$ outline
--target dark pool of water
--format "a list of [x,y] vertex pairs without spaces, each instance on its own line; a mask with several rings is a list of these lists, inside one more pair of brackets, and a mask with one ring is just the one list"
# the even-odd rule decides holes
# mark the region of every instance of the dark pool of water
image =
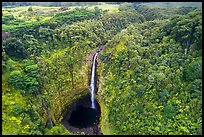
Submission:
[[63,116],[62,123],[67,130],[72,132],[75,133],[82,132],[86,135],[102,135],[101,130],[99,125],[100,121],[100,116],[101,114],[100,107],[97,101],[95,99],[95,105],[96,109],[92,109],[91,106],[91,96],[89,95],[85,95],[74,102],[63,111]]
[[71,117],[69,118],[68,122],[71,126],[79,128],[86,128],[94,125],[98,123],[99,117],[99,111],[98,113],[97,109],[88,108],[86,107],[80,106],[76,109],[78,110],[76,110],[71,113]]

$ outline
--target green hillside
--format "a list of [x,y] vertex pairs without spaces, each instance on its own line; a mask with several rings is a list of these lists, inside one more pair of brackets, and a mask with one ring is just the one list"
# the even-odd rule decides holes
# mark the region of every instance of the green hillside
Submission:
[[64,116],[64,112],[67,108],[71,109],[71,104],[80,98],[90,93],[89,81],[90,83],[92,58],[97,49],[102,48],[102,51],[98,53],[97,66],[97,92],[95,98],[99,104],[101,113],[99,126],[103,135],[202,135],[202,6],[200,2],[186,3],[171,3],[167,2],[145,3],[102,3],[98,2],[94,3],[57,3],[43,3],[39,6],[32,3],[23,2],[19,5],[15,3],[3,3],[2,14],[2,135],[70,135],[87,134],[84,132],[78,132],[74,133],[67,129],[62,123]]

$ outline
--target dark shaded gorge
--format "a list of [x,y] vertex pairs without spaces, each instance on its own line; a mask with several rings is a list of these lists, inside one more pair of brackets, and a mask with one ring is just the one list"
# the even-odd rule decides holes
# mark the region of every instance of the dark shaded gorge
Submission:
[[91,96],[89,94],[82,97],[81,97],[70,105],[64,113],[62,124],[70,131],[74,133],[80,132],[84,132],[87,135],[100,135],[102,134],[99,127],[100,117],[100,107],[97,101],[95,99],[95,109],[91,108],[91,99],[90,101]]
[[72,126],[79,128],[86,128],[95,124],[98,119],[98,114],[96,110],[97,109],[95,109],[84,107],[80,105],[77,110],[72,112],[71,115],[70,120],[69,118],[68,123]]

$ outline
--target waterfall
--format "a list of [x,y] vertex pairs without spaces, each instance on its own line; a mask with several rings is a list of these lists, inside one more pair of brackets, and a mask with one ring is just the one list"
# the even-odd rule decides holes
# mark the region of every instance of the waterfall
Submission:
[[91,80],[90,84],[91,96],[91,108],[95,109],[94,97],[95,85],[95,72],[96,62],[96,58],[98,53],[96,53],[93,60],[92,69]]

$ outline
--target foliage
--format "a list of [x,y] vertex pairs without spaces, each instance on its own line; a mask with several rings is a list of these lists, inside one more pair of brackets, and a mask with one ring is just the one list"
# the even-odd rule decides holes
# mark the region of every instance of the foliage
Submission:
[[9,15],[7,15],[3,16],[2,20],[2,24],[8,24],[9,21],[14,20],[14,16],[11,14]]
[[[99,89],[100,89],[99,94],[103,97],[102,101],[105,105],[107,109],[103,110],[106,115],[105,117],[109,120],[109,128],[112,134],[152,134],[156,135],[165,134],[201,134],[201,128],[198,130],[194,130],[194,125],[199,128],[202,124],[197,124],[200,120],[191,115],[193,111],[197,113],[197,117],[201,118],[202,113],[201,108],[202,104],[201,99],[197,96],[201,95],[201,55],[196,56],[192,53],[200,50],[200,48],[192,48],[193,52],[188,52],[185,52],[184,42],[186,33],[179,33],[179,36],[175,36],[184,25],[188,22],[199,20],[197,23],[192,23],[199,25],[200,19],[200,12],[194,11],[184,16],[179,16],[178,20],[173,23],[167,20],[159,21],[161,20],[145,22],[141,24],[137,24],[137,23],[130,25],[115,36],[105,46],[104,50],[100,56],[103,63],[101,70],[102,72],[103,84],[100,84]],[[191,42],[189,45],[193,46],[196,42],[193,37],[194,29],[194,24],[189,29],[189,38]],[[196,106],[194,109],[191,102],[195,102],[199,107],[199,111]],[[174,32],[169,33],[170,30],[174,30]]]
[[202,63],[201,59],[198,60],[193,62],[188,65],[184,71],[184,76],[187,81],[192,81],[196,79],[201,79],[202,78],[202,74],[201,76],[202,72],[201,67]]
[[37,82],[38,68],[36,63],[35,66],[31,60],[29,65],[28,62],[30,61],[28,60],[24,60],[25,64],[23,64],[23,69],[19,70],[10,71],[12,72],[9,75],[9,79],[8,79],[9,84],[13,85],[14,87],[18,89],[22,89],[23,91],[23,93],[30,94],[38,91],[38,80]]
[[60,125],[52,127],[49,131],[48,128],[45,132],[45,134],[50,135],[73,135],[65,129],[62,125]]
[[32,7],[30,7],[29,6],[28,11],[33,11]]
[[3,44],[3,45],[5,48],[5,50],[6,54],[12,57],[21,58],[25,58],[27,55],[25,47],[25,45],[21,42],[22,41],[15,38],[8,38]]
[[58,25],[66,24],[64,23],[69,24],[72,22],[81,21],[87,19],[89,19],[97,17],[100,13],[100,11],[96,9],[96,10],[93,11],[84,9],[83,8],[81,9],[70,11],[66,11],[55,15],[51,20],[51,21],[55,21],[59,24]]
[[[99,53],[97,69],[98,75],[98,88],[97,95],[99,103],[101,106],[101,125],[103,133],[126,135],[130,134],[149,135],[168,135],[172,134],[181,135],[191,135],[202,134],[202,82],[201,78],[202,56],[202,11],[197,6],[185,5],[177,7],[172,3],[112,3],[121,5],[114,6],[107,4],[96,5],[90,3],[92,6],[81,7],[77,6],[64,11],[60,10],[60,7],[37,7],[35,3],[19,3],[28,7],[3,8],[2,25],[4,31],[11,33],[11,37],[3,39],[2,52],[2,134],[27,135],[41,135],[45,134],[54,135],[68,135],[72,134],[61,124],[65,107],[81,96],[89,93],[89,70],[91,63],[87,60],[100,46],[104,46],[103,50]],[[45,5],[54,6],[66,5],[71,7],[77,3],[59,3],[45,3]],[[49,116],[46,109],[50,111],[51,116],[54,126],[49,125]],[[3,3],[4,6],[17,6],[17,2]],[[78,3],[78,5],[86,5],[89,3]],[[32,11],[28,8],[32,6]],[[47,108],[43,107],[46,103]]]

